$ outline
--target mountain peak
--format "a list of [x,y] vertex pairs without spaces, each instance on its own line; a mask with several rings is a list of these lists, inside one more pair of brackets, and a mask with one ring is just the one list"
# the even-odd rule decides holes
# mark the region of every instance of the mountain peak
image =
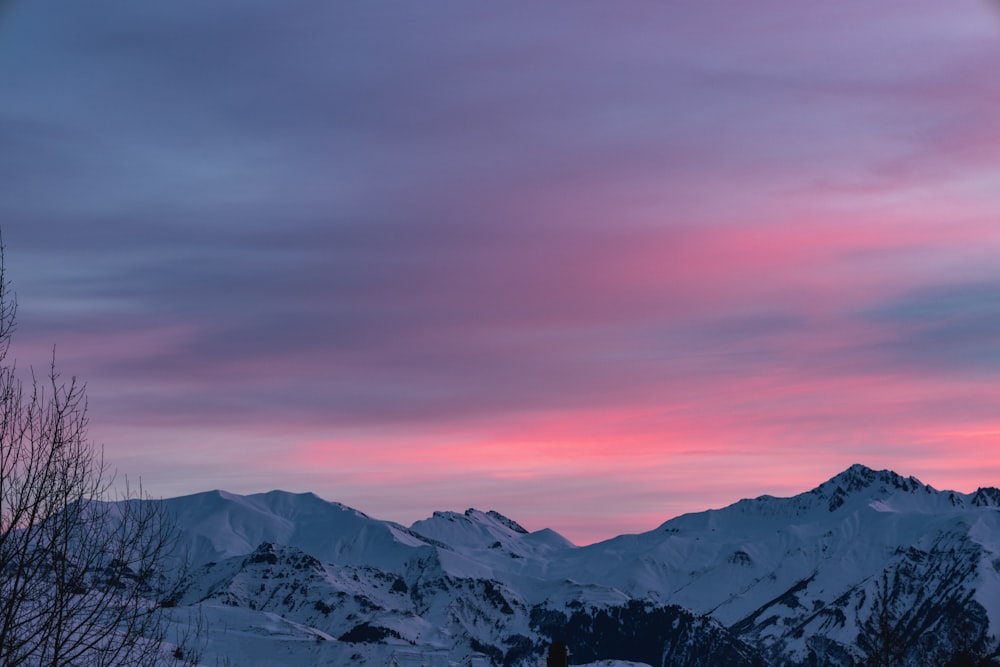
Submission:
[[826,483],[840,488],[847,493],[853,493],[871,487],[877,483],[906,492],[911,492],[921,488],[925,488],[924,484],[914,477],[906,478],[890,470],[875,470],[861,464],[854,464],[843,472],[834,477]]
[[[494,510],[489,510],[484,514],[490,518],[505,526],[516,533],[523,534],[528,534],[529,531],[522,527],[520,524],[513,520]],[[468,515],[475,510],[470,509],[465,513]]]
[[890,492],[894,490],[901,491],[905,493],[913,493],[919,490],[930,492],[935,491],[932,487],[925,485],[915,477],[904,477],[890,470],[875,470],[861,464],[854,464],[847,469],[814,489],[811,493],[820,495],[829,499],[829,511],[833,512],[844,504],[848,497],[876,487],[882,493]]
[[[515,521],[494,510],[482,511],[475,508],[469,508],[461,515],[468,519],[480,524],[487,525],[491,523],[498,524],[504,528],[518,534],[528,534],[528,531]],[[435,511],[433,517],[443,518],[458,517],[458,513]]]
[[993,487],[980,487],[972,496],[971,501],[973,505],[983,507],[1000,507],[1000,489]]

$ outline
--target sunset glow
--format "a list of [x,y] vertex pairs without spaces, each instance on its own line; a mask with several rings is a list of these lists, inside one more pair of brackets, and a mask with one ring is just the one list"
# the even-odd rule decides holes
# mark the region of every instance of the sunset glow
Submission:
[[653,6],[430,3],[170,3],[124,7],[104,2],[11,3],[0,15],[0,212],[8,273],[20,305],[13,353],[23,369],[47,365],[55,344],[61,372],[88,382],[92,435],[119,469],[162,497],[220,487],[238,493],[305,490],[407,524],[440,509],[497,509],[531,529],[550,527],[579,543],[652,528],[671,517],[766,493],[804,491],[857,462],[966,492],[1000,480],[1000,19],[986,1],[802,4],[791,0]]

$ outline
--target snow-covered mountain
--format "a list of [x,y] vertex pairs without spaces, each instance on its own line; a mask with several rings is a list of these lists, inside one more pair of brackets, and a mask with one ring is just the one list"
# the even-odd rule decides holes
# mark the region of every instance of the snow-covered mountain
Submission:
[[650,531],[578,548],[552,530],[530,532],[495,511],[440,512],[407,528],[307,494],[271,493],[243,496],[216,491],[163,501],[181,528],[181,545],[191,567],[181,598],[168,610],[179,634],[200,628],[204,665],[538,665],[552,641],[564,641],[572,648],[572,665],[617,660],[642,665],[852,665],[881,656],[897,660],[885,664],[945,664],[959,653],[980,658],[993,654],[1000,615],[1000,490],[986,487],[971,494],[935,490],[913,478],[855,465],[811,491],[789,498],[759,497],[719,509],[677,517]]

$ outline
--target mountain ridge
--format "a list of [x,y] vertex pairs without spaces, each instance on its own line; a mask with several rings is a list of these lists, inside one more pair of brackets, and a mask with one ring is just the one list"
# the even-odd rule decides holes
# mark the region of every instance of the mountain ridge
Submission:
[[876,651],[878,618],[888,614],[910,637],[905,649],[914,661],[966,646],[988,653],[1000,618],[1000,491],[988,486],[969,494],[938,490],[913,478],[856,464],[814,488],[784,499],[766,495],[710,510],[678,516],[649,531],[578,547],[550,529],[528,532],[514,520],[493,510],[439,511],[406,527],[312,495],[274,491],[246,496],[217,491],[164,501],[178,516],[183,541],[197,557],[178,608],[198,611],[229,628],[273,627],[277,643],[269,646],[262,637],[250,654],[215,632],[207,641],[209,656],[237,659],[241,665],[267,664],[261,645],[291,653],[280,664],[385,664],[534,666],[552,640],[567,641],[581,660],[626,660],[649,665],[851,665]]

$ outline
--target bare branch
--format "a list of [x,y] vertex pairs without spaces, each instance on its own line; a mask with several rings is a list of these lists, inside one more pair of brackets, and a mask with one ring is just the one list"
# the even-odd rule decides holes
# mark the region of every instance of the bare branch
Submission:
[[164,572],[176,541],[176,533],[161,504],[146,500],[141,485],[133,489],[125,479],[122,493],[114,493],[115,474],[105,462],[102,450],[89,441],[85,385],[72,378],[63,381],[56,368],[54,351],[46,377],[40,380],[32,371],[29,382],[21,382],[13,364],[6,362],[17,304],[9,290],[0,239],[0,663],[8,667],[23,665],[141,665],[178,664],[164,649],[163,611],[155,601],[175,592]]

